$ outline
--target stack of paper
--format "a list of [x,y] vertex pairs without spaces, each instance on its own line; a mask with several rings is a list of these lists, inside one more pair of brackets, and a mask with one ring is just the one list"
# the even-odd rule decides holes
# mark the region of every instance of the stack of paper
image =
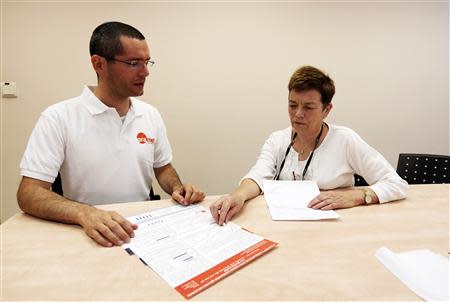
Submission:
[[339,216],[336,212],[331,210],[325,211],[312,209],[307,207],[308,203],[314,198],[320,194],[319,188],[315,182],[311,181],[284,181],[264,180],[263,183],[264,193],[264,197],[266,201],[273,220],[314,220],[339,218]]
[[220,226],[215,223],[209,211],[198,205],[186,207],[178,205],[127,218],[132,222],[138,224],[138,228],[135,232],[135,236],[129,244],[124,244],[123,248],[131,255],[135,254],[163,278],[167,282],[186,298],[190,298],[268,251],[276,246],[277,244],[245,230],[233,223],[229,222],[224,226]]
[[375,255],[379,261],[385,265],[388,269],[417,295],[427,301],[449,301],[449,276],[450,264],[449,259],[434,253],[429,250],[416,250],[399,253],[394,253],[385,247],[378,249]]

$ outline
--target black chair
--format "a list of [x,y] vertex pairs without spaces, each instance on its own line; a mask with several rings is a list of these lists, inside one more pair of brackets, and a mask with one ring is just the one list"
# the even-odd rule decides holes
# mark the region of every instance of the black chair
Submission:
[[[62,196],[63,196],[61,177],[59,173],[58,174],[54,182],[51,186],[52,191]],[[151,186],[150,194],[149,196],[150,200],[159,200],[161,199],[160,195],[158,195],[154,194],[153,188]]]
[[410,184],[446,184],[450,183],[450,156],[442,155],[421,154],[401,153],[399,156],[397,168],[397,172],[399,176]]
[[53,192],[58,194],[62,196],[63,196],[61,177],[59,173],[58,174],[56,178],[51,186],[51,188]]
[[149,196],[150,200],[160,200],[161,198],[162,197],[158,194],[155,194],[152,187],[151,186],[150,194]]
[[354,174],[354,186],[367,186],[369,185],[362,176],[358,175],[359,174]]

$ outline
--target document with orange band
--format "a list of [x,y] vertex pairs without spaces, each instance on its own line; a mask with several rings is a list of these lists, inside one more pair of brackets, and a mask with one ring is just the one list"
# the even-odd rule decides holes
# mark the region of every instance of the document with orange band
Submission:
[[130,221],[139,225],[134,237],[129,244],[124,244],[123,248],[131,255],[136,255],[182,295],[188,299],[214,284],[248,263],[275,247],[277,243],[270,241],[252,233],[231,222],[223,226],[216,225],[209,211],[200,205],[193,205],[186,207],[177,205],[126,218]]

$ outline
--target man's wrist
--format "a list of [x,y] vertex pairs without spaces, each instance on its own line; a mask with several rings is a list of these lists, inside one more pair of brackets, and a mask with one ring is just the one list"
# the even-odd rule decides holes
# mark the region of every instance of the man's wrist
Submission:
[[91,212],[94,210],[96,210],[97,209],[87,204],[83,204],[79,203],[78,205],[77,203],[77,207],[75,219],[77,224],[82,226],[84,220],[89,214]]
[[172,190],[171,194],[172,194],[176,191],[182,191],[183,187],[184,186],[180,183],[178,184],[174,184],[176,185],[172,186]]

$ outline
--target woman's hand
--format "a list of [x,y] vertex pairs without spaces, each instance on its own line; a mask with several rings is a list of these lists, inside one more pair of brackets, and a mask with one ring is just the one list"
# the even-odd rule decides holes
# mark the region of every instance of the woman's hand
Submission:
[[[324,210],[329,210],[345,208],[349,208],[365,204],[364,197],[364,191],[361,189],[357,189],[353,188],[351,189],[341,189],[326,191],[321,192],[318,196],[311,200],[308,206],[313,209]],[[377,196],[374,192],[370,190],[372,196]]]
[[239,198],[232,194],[227,194],[220,198],[210,206],[210,210],[213,218],[217,224],[222,225],[230,220],[237,213],[241,210],[245,202],[246,201],[241,199],[243,198]]

